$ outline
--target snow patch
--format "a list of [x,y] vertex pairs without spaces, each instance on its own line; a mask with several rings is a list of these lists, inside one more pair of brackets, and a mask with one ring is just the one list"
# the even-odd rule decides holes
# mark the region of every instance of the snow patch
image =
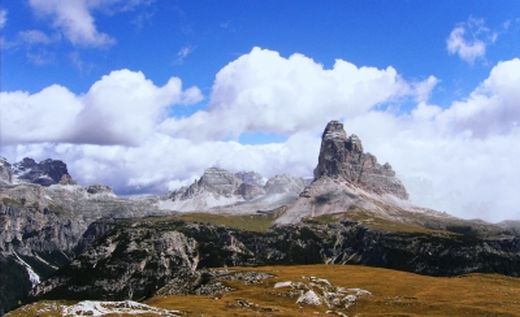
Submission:
[[29,276],[29,278],[31,282],[33,287],[37,285],[41,282],[41,280],[38,274],[34,271],[30,265],[26,262],[15,252],[14,253],[14,254],[19,263],[25,267]]
[[56,270],[57,270],[59,269],[60,268],[50,263],[44,259],[39,256],[38,254],[34,254],[34,257],[40,261],[41,262]]
[[180,312],[170,310],[162,309],[133,301],[128,300],[124,301],[93,301],[87,300],[85,301],[81,301],[74,305],[65,307],[62,312],[64,316],[70,317],[74,317],[93,316],[91,317],[104,316],[110,314],[122,314],[141,315],[148,314],[146,315],[155,314],[167,317],[175,317],[180,316]]

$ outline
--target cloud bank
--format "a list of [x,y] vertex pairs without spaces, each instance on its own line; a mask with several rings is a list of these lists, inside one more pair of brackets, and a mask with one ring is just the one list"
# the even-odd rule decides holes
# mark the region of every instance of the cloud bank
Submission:
[[[180,79],[174,78],[159,87],[141,73],[127,70],[114,71],[93,84],[86,94],[78,95],[61,86],[54,85],[34,94],[23,92],[1,92],[2,154],[14,160],[27,155],[42,159],[50,156],[68,161],[74,177],[85,183],[101,182],[110,184],[122,193],[161,192],[190,182],[206,168],[213,165],[234,170],[255,170],[267,176],[285,172],[309,177],[317,161],[321,131],[329,119],[343,119],[348,133],[356,133],[362,138],[366,149],[383,161],[389,161],[407,186],[412,200],[418,204],[449,212],[460,217],[481,218],[493,221],[518,218],[520,214],[520,205],[515,188],[520,188],[520,169],[516,168],[520,155],[520,110],[516,102],[520,97],[520,59],[501,62],[494,66],[488,77],[466,97],[443,106],[430,104],[428,98],[438,81],[433,75],[417,83],[403,79],[394,68],[360,67],[339,59],[330,70],[301,54],[283,57],[274,51],[256,48],[225,66],[216,75],[207,108],[185,117],[168,117],[168,108],[179,104],[191,104],[201,100],[202,96],[196,86],[183,91]],[[255,145],[240,144],[237,140],[241,134],[259,132],[282,134],[287,138],[284,142]],[[394,105],[411,101],[416,105],[409,111],[404,111]]]

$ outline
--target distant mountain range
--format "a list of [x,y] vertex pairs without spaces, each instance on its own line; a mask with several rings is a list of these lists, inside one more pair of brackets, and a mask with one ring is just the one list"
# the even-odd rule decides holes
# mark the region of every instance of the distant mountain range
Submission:
[[364,151],[361,140],[355,135],[347,135],[341,123],[332,120],[324,130],[317,166],[312,181],[288,175],[278,175],[268,179],[254,172],[232,172],[214,167],[209,168],[192,184],[161,196],[138,198],[120,198],[106,185],[79,186],[69,174],[65,163],[51,159],[40,162],[27,158],[12,164],[0,158],[0,314],[13,307],[21,300],[56,299],[129,299],[140,300],[152,296],[172,283],[193,281],[208,267],[269,264],[356,263],[387,267],[433,275],[452,275],[473,272],[494,272],[516,276],[520,276],[520,226],[514,221],[494,225],[480,221],[461,220],[447,214],[415,206],[408,200],[408,193],[389,163],[380,164],[374,156]]

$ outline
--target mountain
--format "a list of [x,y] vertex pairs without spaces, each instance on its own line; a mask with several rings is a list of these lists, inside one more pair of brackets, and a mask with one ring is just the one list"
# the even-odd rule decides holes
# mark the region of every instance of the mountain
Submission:
[[[93,237],[87,227],[103,217],[110,223],[111,219],[175,214],[170,208],[158,208],[169,202],[181,204],[183,212],[189,205],[194,210],[207,210],[212,207],[220,207],[218,203],[211,205],[213,201],[225,201],[227,206],[233,205],[235,210],[242,208],[248,212],[272,206],[276,207],[286,201],[295,200],[305,184],[302,179],[286,175],[280,175],[267,180],[255,172],[243,172],[231,173],[221,169],[209,168],[200,179],[190,186],[171,193],[167,200],[152,196],[144,198],[123,198],[116,196],[109,186],[98,184],[83,186],[75,184],[64,162],[50,159],[39,162],[26,158],[19,162],[12,164],[1,157],[0,167],[0,316],[6,307],[11,307],[20,299],[25,297],[33,287],[67,264],[84,250],[94,240],[81,236]],[[111,226],[96,227],[96,234],[104,234]],[[217,209],[212,210],[217,213],[222,212]]]
[[240,213],[254,213],[258,210],[271,210],[290,203],[296,199],[306,184],[304,179],[291,176],[286,174],[274,176],[266,181],[260,174],[253,172],[241,172],[233,173],[220,168],[213,167],[205,170],[202,176],[189,186],[181,188],[169,194],[167,199],[163,199],[158,202],[158,207],[162,209],[182,212],[193,211]]
[[31,288],[63,266],[81,252],[79,246],[80,238],[90,224],[100,218],[139,217],[152,214],[166,214],[153,206],[151,202],[146,200],[125,199],[117,197],[108,186],[102,185],[79,186],[74,185],[64,163],[56,160],[46,160],[38,163],[28,158],[12,165],[3,158],[0,162],[0,254],[0,313],[27,295]]
[[344,129],[343,124],[337,121],[330,121],[323,132],[318,164],[314,171],[315,180],[327,178],[339,179],[349,184],[360,188],[366,191],[382,195],[388,194],[404,200],[408,199],[408,194],[404,186],[398,178],[389,163],[382,165],[378,163],[376,157],[369,153],[364,152],[361,140],[354,134],[348,137]]
[[342,123],[335,121],[331,121],[327,125],[322,135],[322,141],[317,165],[314,171],[314,179],[303,191],[297,200],[287,206],[286,212],[277,220],[278,224],[296,223],[307,217],[314,217],[348,211],[354,209],[361,209],[398,222],[415,222],[418,214],[441,218],[454,218],[445,214],[414,206],[408,199],[408,193],[389,163],[379,164],[375,156],[364,152],[361,140],[355,135],[347,136]]

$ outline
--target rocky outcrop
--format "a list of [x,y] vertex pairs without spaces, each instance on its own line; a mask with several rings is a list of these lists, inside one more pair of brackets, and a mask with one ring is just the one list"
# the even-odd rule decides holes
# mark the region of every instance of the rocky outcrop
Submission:
[[12,166],[11,172],[16,179],[20,181],[27,182],[44,186],[49,186],[55,184],[73,184],[74,182],[68,171],[66,164],[59,160],[48,159],[40,162],[39,163],[32,159],[26,157]]
[[396,176],[389,163],[382,165],[378,163],[376,157],[369,153],[365,153],[360,139],[355,135],[347,136],[342,123],[335,121],[330,121],[323,132],[318,164],[314,171],[315,180],[325,177],[336,178],[340,178],[355,186],[376,194],[390,194],[402,199],[407,199],[408,195],[403,185]]
[[111,187],[106,185],[100,184],[93,184],[95,185],[90,185],[86,187],[86,192],[90,194],[103,194],[111,196],[115,196],[115,195]]
[[355,135],[347,136],[342,123],[335,121],[330,121],[323,132],[318,164],[314,171],[314,181],[304,189],[297,200],[290,204],[284,214],[276,220],[278,224],[296,223],[307,217],[313,217],[347,211],[355,207],[365,209],[381,216],[392,218],[403,209],[413,212],[421,212],[421,209],[414,206],[407,201],[408,195],[405,188],[396,175],[389,164],[380,165],[372,154],[364,152],[361,140]]
[[12,176],[13,178],[12,168],[11,164],[5,158],[0,156],[0,185],[5,184],[3,185],[12,183]]

